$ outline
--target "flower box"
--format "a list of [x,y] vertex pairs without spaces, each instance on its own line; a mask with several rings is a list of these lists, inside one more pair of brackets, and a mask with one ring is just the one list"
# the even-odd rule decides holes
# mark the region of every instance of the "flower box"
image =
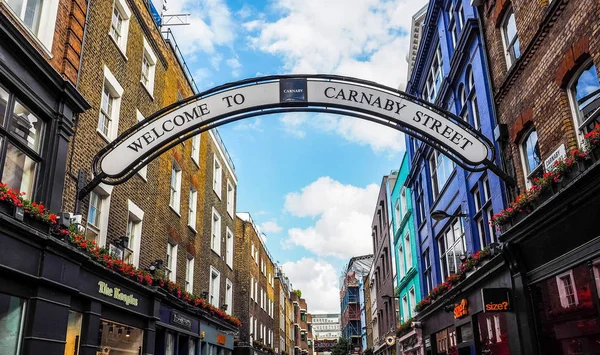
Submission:
[[528,215],[529,214],[525,211],[514,214],[515,215],[511,216],[511,221],[513,226],[516,225],[526,218]]
[[50,225],[46,222],[25,213],[23,222],[29,226],[43,233],[48,234],[50,233]]
[[8,203],[4,202],[0,202],[0,213],[3,213],[8,215],[12,217],[14,216],[14,206]]

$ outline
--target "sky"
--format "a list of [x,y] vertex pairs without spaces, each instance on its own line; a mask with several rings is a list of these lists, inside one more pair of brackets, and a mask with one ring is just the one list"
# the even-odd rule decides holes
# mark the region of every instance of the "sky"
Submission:
[[[351,257],[372,253],[371,224],[382,177],[399,168],[404,149],[404,136],[399,132],[361,119],[322,114],[289,113],[251,118],[220,127],[219,131],[234,162],[238,179],[236,212],[249,212],[266,237],[266,244],[274,259],[283,269],[295,289],[301,290],[311,313],[340,312],[339,283],[341,273]],[[171,27],[200,91],[222,84],[246,78],[275,74],[339,74],[377,82],[396,88],[405,88],[407,68],[406,55],[408,49],[412,15],[425,5],[426,0],[166,0],[166,14],[189,13],[189,26]],[[153,0],[159,10],[163,1]]]

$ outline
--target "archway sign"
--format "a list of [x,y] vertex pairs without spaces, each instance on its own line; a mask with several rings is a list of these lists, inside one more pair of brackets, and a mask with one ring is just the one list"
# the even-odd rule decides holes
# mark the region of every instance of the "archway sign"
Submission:
[[94,179],[79,191],[77,198],[81,199],[101,182],[113,185],[126,181],[145,165],[175,145],[199,133],[230,122],[260,115],[290,112],[323,112],[354,117],[371,121],[398,130],[424,142],[446,155],[460,166],[469,171],[482,171],[488,168],[509,183],[515,182],[493,163],[495,154],[493,143],[459,117],[434,105],[398,90],[375,83],[354,78],[331,75],[280,75],[249,79],[222,85],[175,103],[156,112],[126,131],[105,147],[95,156],[92,168]]

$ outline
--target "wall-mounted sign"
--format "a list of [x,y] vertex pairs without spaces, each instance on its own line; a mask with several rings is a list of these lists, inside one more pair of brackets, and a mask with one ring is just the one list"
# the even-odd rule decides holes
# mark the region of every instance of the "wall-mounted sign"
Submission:
[[455,305],[453,313],[454,313],[454,318],[457,319],[461,318],[467,315],[468,315],[468,300],[466,299],[462,299],[460,303]]
[[[188,134],[220,125],[232,120],[274,113],[303,111],[308,112],[329,112],[369,120],[406,133],[423,141],[446,154],[467,170],[481,171],[493,164],[494,150],[491,141],[452,113],[392,88],[358,79],[331,75],[299,75],[295,76],[276,76],[248,79],[214,88],[161,110],[128,130],[100,151],[94,160],[93,171],[95,176],[94,183],[104,182],[115,185],[134,175],[133,169],[139,169],[183,138],[189,138]],[[92,186],[86,186],[80,198],[86,194]]]
[[545,168],[546,171],[550,171],[553,170],[555,162],[556,162],[562,158],[564,158],[566,155],[565,145],[563,143],[559,148],[554,151],[544,162]]
[[171,324],[174,324],[182,327],[187,329],[191,329],[192,327],[192,319],[191,319],[177,312],[173,311],[171,313]]
[[507,288],[485,288],[481,290],[484,308],[484,312],[505,312],[511,310],[510,295],[510,290]]
[[217,343],[222,345],[226,344],[226,335],[224,334],[217,334]]
[[127,294],[121,292],[121,289],[117,287],[110,287],[107,283],[103,281],[98,281],[98,293],[106,296],[111,297],[124,303],[129,306],[129,305],[136,306],[138,305],[138,299],[132,294],[127,295]]

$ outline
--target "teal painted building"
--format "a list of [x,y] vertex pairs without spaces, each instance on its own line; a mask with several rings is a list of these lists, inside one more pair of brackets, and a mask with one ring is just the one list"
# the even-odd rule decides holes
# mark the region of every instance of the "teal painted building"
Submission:
[[399,297],[399,303],[400,323],[403,323],[414,316],[414,307],[421,299],[421,289],[419,273],[419,256],[417,242],[418,239],[415,230],[411,194],[409,188],[405,187],[405,182],[410,171],[410,160],[408,155],[404,154],[397,178],[391,194],[392,228],[393,241],[396,266],[396,283],[395,295]]

